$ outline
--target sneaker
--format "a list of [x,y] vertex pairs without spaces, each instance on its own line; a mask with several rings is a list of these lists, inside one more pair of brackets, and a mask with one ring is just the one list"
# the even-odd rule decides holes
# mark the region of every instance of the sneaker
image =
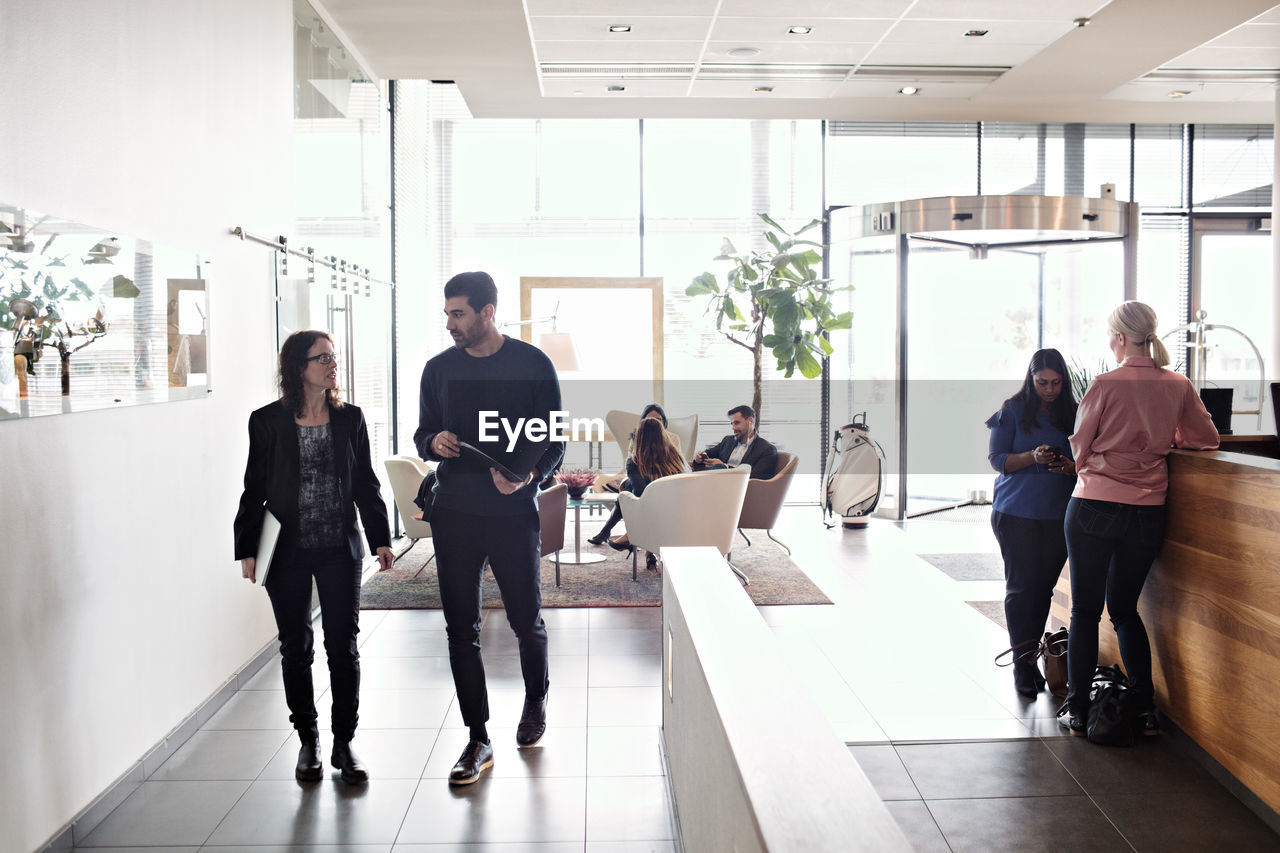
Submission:
[[1137,720],[1137,726],[1142,735],[1150,737],[1160,735],[1159,723],[1153,710],[1138,715]]
[[452,769],[449,776],[449,784],[454,785],[472,784],[478,780],[483,772],[493,766],[493,751],[490,743],[479,741],[470,741],[467,745],[459,759]]
[[1087,731],[1085,721],[1080,717],[1071,712],[1065,705],[1059,711],[1057,717],[1059,725],[1066,729],[1068,729],[1073,736],[1080,737],[1086,736]]
[[546,708],[547,700],[544,696],[541,700],[533,700],[526,698],[522,715],[517,728],[516,737],[518,746],[522,748],[535,746],[544,734],[546,729]]

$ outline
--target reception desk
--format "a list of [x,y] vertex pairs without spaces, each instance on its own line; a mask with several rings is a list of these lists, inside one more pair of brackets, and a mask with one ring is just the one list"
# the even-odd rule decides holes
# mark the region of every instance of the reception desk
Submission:
[[[1156,702],[1160,710],[1267,805],[1280,813],[1280,460],[1232,452],[1175,450],[1169,457],[1170,481],[1166,540],[1144,588],[1138,607],[1151,637]],[[1055,592],[1051,619],[1056,626],[1069,621],[1070,589],[1068,573],[1064,571]],[[1115,634],[1105,613],[1100,628],[1100,663],[1120,662]]]

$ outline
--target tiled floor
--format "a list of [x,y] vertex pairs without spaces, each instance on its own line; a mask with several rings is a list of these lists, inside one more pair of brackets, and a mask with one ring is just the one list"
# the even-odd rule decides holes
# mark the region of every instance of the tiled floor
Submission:
[[[660,703],[660,608],[545,610],[551,641],[551,692],[548,732],[537,749],[517,750],[513,737],[523,698],[516,644],[501,611],[485,611],[484,633],[495,768],[476,785],[453,789],[445,780],[468,738],[456,709],[442,620],[439,611],[367,611],[362,614],[361,726],[354,746],[370,768],[372,781],[364,787],[349,787],[332,775],[321,783],[301,784],[292,779],[298,742],[289,729],[277,661],[272,661],[130,797],[86,836],[78,848],[265,851],[286,849],[384,851],[541,851],[545,853],[674,853],[674,829],[659,749]],[[316,690],[328,687],[322,652],[317,651]],[[323,722],[328,714],[327,689],[316,702]]]
[[[497,765],[480,783],[456,790],[444,781],[467,738],[456,710],[440,613],[429,611],[367,611],[362,614],[362,706],[357,748],[374,776],[368,787],[351,788],[334,779],[302,785],[291,778],[296,752],[275,664],[270,664],[82,842],[83,848],[252,851],[308,850],[629,853],[677,850],[660,753],[660,609],[545,610],[553,656],[548,735],[536,750],[516,750],[513,731],[523,700],[515,642],[500,611],[486,611],[484,638]],[[1280,838],[1200,768],[1183,757],[1166,735],[1127,749],[1106,749],[1061,734],[1050,697],[1024,701],[990,659],[1006,645],[1004,631],[963,602],[1002,598],[1001,582],[955,582],[915,554],[990,551],[995,547],[981,510],[945,513],[900,525],[876,522],[864,530],[823,529],[816,508],[789,508],[776,534],[796,550],[794,557],[836,604],[832,606],[765,607],[761,611],[816,699],[919,851],[1280,850]],[[321,652],[317,653],[316,690],[328,685]],[[322,720],[327,717],[327,691],[318,700]]]

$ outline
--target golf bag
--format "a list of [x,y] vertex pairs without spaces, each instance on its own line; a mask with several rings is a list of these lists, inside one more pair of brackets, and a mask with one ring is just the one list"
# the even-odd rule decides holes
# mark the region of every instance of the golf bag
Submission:
[[865,526],[867,519],[875,509],[882,494],[885,457],[883,449],[871,438],[865,419],[865,413],[860,413],[853,421],[834,432],[828,460],[822,499],[825,516],[830,514],[839,515],[846,526]]

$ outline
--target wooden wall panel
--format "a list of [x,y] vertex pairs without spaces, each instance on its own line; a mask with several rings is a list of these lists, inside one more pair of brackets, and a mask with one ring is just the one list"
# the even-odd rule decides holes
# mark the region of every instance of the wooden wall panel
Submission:
[[[1175,451],[1170,457],[1169,524],[1164,545],[1145,586],[1139,608],[1151,639],[1157,705],[1188,735],[1274,810],[1280,811],[1280,621],[1280,461],[1232,453]],[[1056,627],[1069,622],[1070,598],[1069,574],[1065,571],[1055,590],[1050,619]],[[1115,634],[1104,612],[1099,634],[1101,663],[1120,662]]]

